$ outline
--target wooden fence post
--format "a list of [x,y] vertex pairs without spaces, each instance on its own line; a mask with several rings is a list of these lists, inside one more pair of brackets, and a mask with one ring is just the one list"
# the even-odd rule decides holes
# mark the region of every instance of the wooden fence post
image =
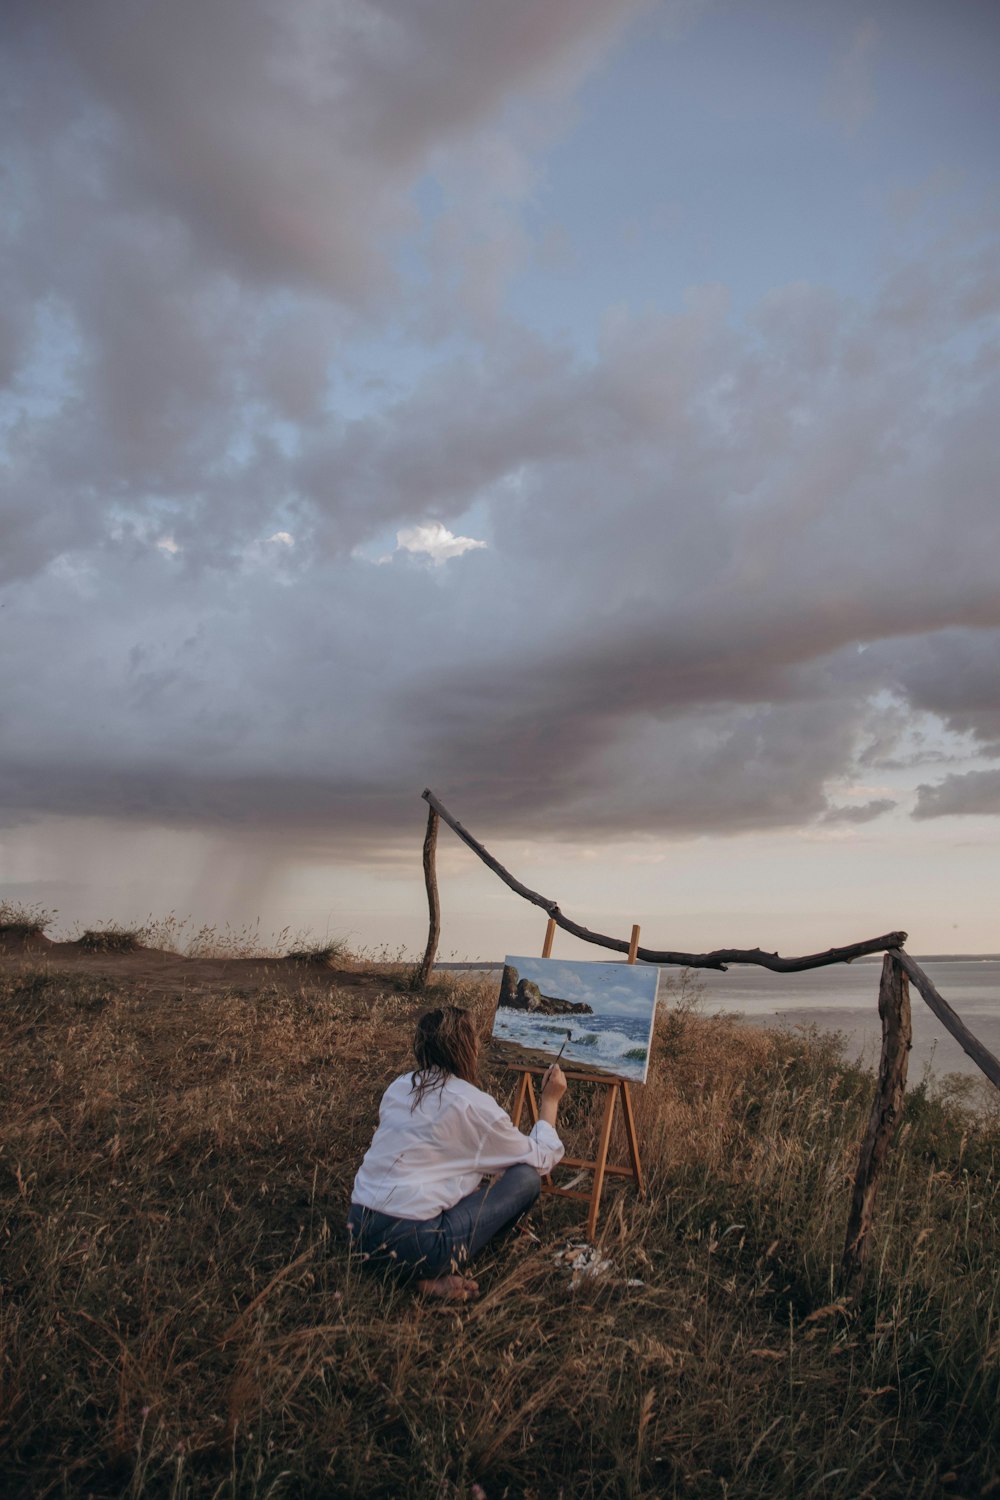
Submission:
[[903,1103],[912,1033],[908,978],[898,961],[890,954],[885,953],[877,1002],[882,1025],[882,1042],[877,1089],[861,1150],[851,1203],[841,1269],[841,1281],[844,1286],[853,1281],[858,1291],[863,1284],[867,1257],[868,1239],[873,1213],[878,1179]]
[[423,959],[414,979],[414,989],[424,990],[430,981],[440,935],[440,907],[436,873],[436,848],[439,819],[437,812],[430,808],[423,847],[423,865],[429,911],[429,927],[427,943]]

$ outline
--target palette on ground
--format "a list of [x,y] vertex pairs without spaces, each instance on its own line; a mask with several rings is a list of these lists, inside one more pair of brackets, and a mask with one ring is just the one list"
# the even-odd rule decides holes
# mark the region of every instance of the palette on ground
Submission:
[[492,1035],[498,1052],[510,1062],[545,1063],[554,1060],[561,1050],[563,1064],[644,1083],[647,1072],[659,974],[655,967],[566,961],[510,955],[505,959]]

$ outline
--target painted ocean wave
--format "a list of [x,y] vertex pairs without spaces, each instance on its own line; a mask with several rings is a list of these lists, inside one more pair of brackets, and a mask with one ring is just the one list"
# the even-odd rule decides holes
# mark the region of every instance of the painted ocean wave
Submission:
[[633,1080],[641,1080],[645,1072],[648,1044],[648,1026],[626,1018],[614,1021],[600,1016],[568,1017],[566,1026],[550,1016],[537,1017],[513,1010],[497,1008],[493,1036],[528,1048],[556,1054],[566,1038],[567,1031],[572,1032],[562,1055],[562,1061],[612,1070]]

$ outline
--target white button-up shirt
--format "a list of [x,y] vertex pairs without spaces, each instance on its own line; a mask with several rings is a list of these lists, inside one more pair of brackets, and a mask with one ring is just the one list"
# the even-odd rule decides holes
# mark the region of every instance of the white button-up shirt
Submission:
[[451,1074],[440,1088],[429,1089],[413,1108],[412,1073],[397,1077],[383,1095],[376,1132],[355,1179],[351,1202],[373,1210],[416,1221],[431,1219],[479,1188],[483,1175],[526,1162],[545,1175],[561,1160],[565,1149],[555,1130],[542,1120],[526,1136],[489,1094]]

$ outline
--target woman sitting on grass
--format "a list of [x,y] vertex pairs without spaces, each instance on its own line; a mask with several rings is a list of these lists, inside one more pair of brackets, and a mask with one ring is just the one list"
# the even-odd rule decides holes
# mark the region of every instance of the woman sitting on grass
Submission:
[[[418,1022],[413,1045],[417,1068],[398,1077],[383,1094],[377,1130],[355,1179],[348,1224],[352,1245],[371,1264],[390,1269],[416,1284],[422,1295],[462,1301],[478,1293],[478,1284],[459,1271],[488,1241],[514,1224],[539,1197],[541,1175],[548,1173],[565,1153],[554,1126],[567,1079],[555,1063],[543,1078],[539,1120],[525,1137],[493,1098],[478,1087],[479,1040],[468,1012],[453,1006],[426,1013]],[[484,1174],[497,1174],[489,1184],[480,1186]]]

